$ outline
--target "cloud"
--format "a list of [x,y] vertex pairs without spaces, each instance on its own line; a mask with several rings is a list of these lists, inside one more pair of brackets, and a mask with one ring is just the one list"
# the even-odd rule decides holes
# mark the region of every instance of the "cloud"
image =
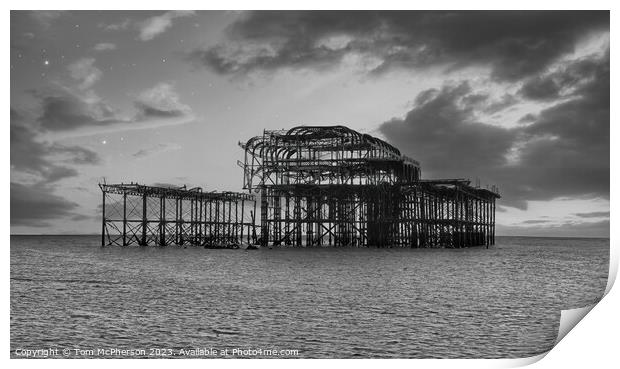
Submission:
[[[566,73],[577,79],[570,84],[574,87],[570,93],[536,115],[527,115],[528,124],[510,128],[483,123],[477,119],[488,100],[473,91],[467,82],[424,91],[416,98],[414,108],[403,118],[395,118],[382,124],[379,131],[406,154],[421,161],[423,177],[448,177],[481,178],[489,183],[499,185],[502,196],[502,204],[525,209],[529,200],[549,200],[561,197],[584,198],[609,198],[609,128],[610,120],[609,103],[609,53],[602,58],[576,61],[565,69]],[[587,64],[587,73],[572,73]],[[569,76],[563,75],[560,80],[568,80]]]
[[61,217],[76,216],[74,212],[78,205],[55,194],[55,185],[58,181],[74,177],[78,175],[75,165],[93,165],[101,162],[98,154],[86,148],[79,146],[69,146],[40,140],[38,133],[24,116],[11,108],[10,146],[11,180],[10,196],[11,226],[24,226],[43,227],[49,225],[48,221]]
[[74,130],[79,128],[92,127],[99,127],[113,124],[128,123],[128,120],[118,117],[111,107],[97,97],[90,99],[81,96],[77,96],[65,91],[57,91],[49,95],[40,95],[42,111],[38,121],[43,129],[56,132]]
[[48,28],[58,19],[63,16],[67,12],[59,10],[37,10],[30,12],[31,17],[36,21],[44,28]]
[[74,211],[78,205],[52,193],[50,188],[39,185],[27,185],[11,182],[10,187],[10,206],[11,226],[18,226],[44,227],[49,225],[48,221],[64,217],[75,216]]
[[578,213],[573,214],[581,218],[609,218],[611,212],[607,211],[596,211],[598,212]]
[[518,123],[524,124],[527,123],[535,122],[537,119],[536,115],[532,114],[533,113],[528,113],[519,119]]
[[93,87],[96,82],[102,78],[103,73],[94,64],[95,58],[81,58],[67,67],[74,84],[66,86],[58,83],[58,88],[45,91],[34,91],[33,95],[41,102],[40,111],[37,121],[42,129],[48,133],[49,138],[68,137],[74,137],[106,132],[112,132],[131,129],[141,129],[159,126],[181,124],[193,120],[192,109],[181,102],[178,94],[172,85],[168,83],[160,83],[139,93],[134,99],[135,112],[122,113],[111,106],[94,92]]
[[50,148],[50,153],[56,156],[56,160],[62,162],[73,164],[84,165],[90,165],[99,164],[101,160],[97,153],[91,150],[78,146],[68,146],[57,144],[52,144]]
[[80,58],[66,67],[71,79],[70,84],[66,85],[57,83],[54,88],[43,91],[36,90],[31,93],[41,102],[41,112],[38,121],[43,129],[53,131],[59,131],[68,130],[87,125],[102,125],[117,121],[115,113],[112,108],[99,98],[92,89],[94,85],[103,75],[102,71],[96,67],[94,58]]
[[79,88],[84,90],[90,88],[100,79],[103,74],[101,70],[94,66],[95,58],[82,58],[70,64],[67,68],[72,78],[79,83]]
[[526,82],[520,91],[522,95],[528,98],[537,100],[554,99],[558,98],[559,94],[560,86],[551,78],[545,78],[538,76],[533,78]]
[[68,93],[56,92],[52,95],[41,96],[42,112],[38,119],[40,126],[45,130],[44,134],[49,139],[54,139],[86,136],[95,134],[115,132],[184,124],[192,121],[194,116],[190,107],[179,102],[177,94],[171,89],[171,94],[147,99],[141,94],[134,102],[135,111],[123,114],[114,109],[98,97],[91,101]]
[[157,118],[170,118],[179,117],[191,114],[191,108],[180,102],[180,97],[171,84],[162,82],[149,89],[142,91],[134,103],[139,111],[138,115],[140,119]]
[[513,95],[505,93],[498,101],[493,102],[484,108],[483,112],[489,114],[493,114],[499,112],[515,105],[520,101]]
[[69,146],[43,141],[38,138],[39,133],[30,127],[20,114],[12,109],[11,114],[10,141],[11,161],[11,170],[24,173],[32,177],[32,180],[40,186],[46,186],[63,179],[72,177],[77,175],[77,170],[66,165],[93,165],[101,162],[98,154],[86,148],[78,146]]
[[526,220],[522,222],[521,223],[525,225],[532,224],[537,224],[550,223],[551,221],[547,219],[534,219],[530,220]]
[[169,11],[161,15],[149,18],[139,24],[139,39],[143,41],[148,41],[165,32],[169,28],[171,27],[175,18],[185,17],[194,15],[194,11]]
[[196,49],[189,53],[189,59],[220,74],[245,74],[257,71],[273,71],[284,68],[299,69],[323,69],[339,65],[347,55],[356,55],[374,62],[371,73],[378,74],[397,69],[420,69],[433,66],[455,69],[472,65],[490,66],[492,76],[499,80],[513,81],[538,74],[564,54],[571,53],[580,39],[590,32],[609,31],[609,11],[387,11],[257,11],[248,13],[232,24],[228,31],[229,40],[213,47]]
[[148,148],[142,149],[138,151],[133,154],[134,157],[139,159],[154,155],[172,151],[180,150],[182,148],[180,145],[171,143],[161,143],[154,146]]
[[[576,61],[564,62],[554,71],[527,79],[519,91],[521,95],[528,99],[535,100],[552,100],[570,97],[576,93],[580,92],[581,86],[590,82],[600,70],[598,59],[590,56]],[[605,56],[602,58],[607,58],[610,56]]]
[[97,43],[93,48],[93,50],[98,51],[104,51],[113,50],[117,49],[117,48],[116,44],[112,43]]
[[206,50],[194,50],[189,56],[190,60],[204,65],[220,74],[246,74],[256,70],[273,71],[283,67],[302,69],[324,70],[332,67],[339,62],[347,53],[343,50],[332,50],[325,47],[306,49],[302,44],[291,43],[278,50],[277,55],[273,55],[273,50],[268,48],[249,51],[254,48],[242,48],[236,49],[220,45]]
[[182,10],[178,11],[169,11],[157,16],[150,17],[142,21],[137,21],[127,18],[117,23],[101,23],[97,26],[107,32],[120,31],[130,29],[136,29],[138,32],[138,39],[142,41],[149,41],[160,35],[173,26],[173,19],[191,16],[196,13],[193,11]]
[[128,29],[131,24],[131,23],[130,19],[125,19],[122,21],[117,23],[113,23],[109,24],[101,23],[97,27],[101,28],[106,31],[117,31],[124,30]]
[[98,154],[87,148],[74,145],[65,145],[41,139],[41,132],[22,114],[11,108],[10,123],[11,205],[11,225],[41,227],[49,225],[48,221],[61,217],[74,217],[78,216],[74,211],[78,205],[55,194],[55,186],[59,181],[77,176],[79,172],[75,169],[75,165],[94,165],[99,164],[101,160]]
[[415,100],[415,107],[402,119],[396,118],[384,123],[380,127],[380,132],[403,151],[416,156],[422,163],[422,170],[441,176],[462,176],[467,173],[471,175],[476,173],[481,165],[494,166],[506,165],[506,157],[516,139],[517,131],[475,121],[474,108],[464,103],[473,94],[469,83],[464,82],[457,85],[444,86],[441,90],[432,89],[420,93]]
[[518,236],[522,235],[544,237],[604,237],[608,238],[610,233],[610,224],[609,220],[604,220],[595,222],[571,221],[562,222],[555,224],[548,223],[540,224],[534,224],[530,221],[526,221],[516,225],[508,225],[496,224],[496,234],[504,236]]

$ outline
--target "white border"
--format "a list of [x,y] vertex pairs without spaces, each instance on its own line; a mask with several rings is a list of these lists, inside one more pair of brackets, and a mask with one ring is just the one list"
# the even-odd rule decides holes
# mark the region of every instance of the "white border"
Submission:
[[[364,367],[379,365],[410,367],[411,365],[436,368],[456,367],[467,368],[513,367],[530,364],[546,357],[537,363],[537,367],[546,368],[600,365],[617,362],[618,315],[620,298],[617,289],[609,291],[615,280],[618,264],[618,250],[613,241],[618,238],[618,228],[612,216],[611,221],[611,248],[610,277],[607,288],[608,295],[585,318],[583,323],[579,324],[548,354],[533,358],[506,360],[417,360],[413,362],[406,360],[390,360],[384,363],[378,360],[356,360],[354,365]],[[224,2],[213,2],[177,0],[173,3],[162,1],[153,1],[129,4],[125,1],[111,0],[103,2],[65,1],[58,2],[24,0],[8,2],[8,8],[3,17],[5,28],[5,51],[10,47],[10,9],[49,9],[54,6],[63,9],[205,9],[255,9],[259,7],[263,9],[348,9],[350,3],[320,0],[287,2],[283,1],[266,1],[256,2],[231,0]],[[611,9],[611,29],[618,23],[612,1],[594,1],[580,2],[572,1],[552,2],[524,0],[518,2],[462,1],[444,1],[420,2],[384,0],[380,2],[355,1],[359,9],[463,9],[465,5],[470,9]],[[2,322],[5,334],[2,339],[5,355],[5,362],[9,360],[9,327],[10,259],[9,255],[10,214],[5,210],[1,215],[1,224],[6,231],[3,245],[5,258],[4,281],[2,287],[5,316]],[[213,366],[232,367],[248,364],[259,367],[279,367],[290,366],[290,362],[279,360],[221,360],[205,362],[198,360],[184,360],[181,365],[195,367]],[[9,144],[10,131],[9,124],[5,123],[3,129],[5,144],[1,147],[5,169],[3,181],[5,204],[10,203],[10,155]],[[85,362],[78,360],[10,360],[10,367],[26,367],[43,365],[62,368],[84,366]],[[4,101],[9,102],[5,115],[10,109],[10,77],[9,58],[6,54],[2,60],[4,87]],[[143,363],[153,367],[160,367],[172,364],[176,366],[180,362],[123,360],[112,364],[125,367]],[[618,147],[611,144],[611,184],[613,189],[618,182],[618,162],[613,158],[618,158]],[[611,101],[615,101],[617,81],[615,67],[611,69]],[[99,367],[110,366],[110,362],[106,360],[90,360],[88,366]],[[307,360],[297,360],[292,364],[302,367],[313,367],[318,363]],[[617,47],[616,37],[611,37],[611,61],[615,60],[613,55]],[[618,130],[615,124],[611,124],[611,142],[618,138]],[[321,365],[342,365],[341,360],[322,360]],[[611,202],[612,213],[619,209],[617,199],[612,195]],[[617,118],[617,110],[612,103],[611,116]]]

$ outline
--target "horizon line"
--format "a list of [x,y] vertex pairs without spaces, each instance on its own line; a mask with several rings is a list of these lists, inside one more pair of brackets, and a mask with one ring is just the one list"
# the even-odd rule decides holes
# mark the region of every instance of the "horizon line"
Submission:
[[[496,237],[511,237],[534,238],[544,238],[577,239],[610,239],[610,237],[598,236],[548,236],[514,235],[496,235]],[[80,233],[69,233],[47,234],[43,233],[39,234],[33,234],[35,233],[27,234],[16,234],[10,233],[9,236],[101,236],[101,234],[93,233],[82,234]]]

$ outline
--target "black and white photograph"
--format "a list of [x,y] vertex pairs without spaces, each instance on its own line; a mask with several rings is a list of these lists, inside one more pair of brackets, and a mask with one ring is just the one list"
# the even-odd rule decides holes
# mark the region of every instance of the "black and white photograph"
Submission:
[[[153,10],[20,10],[17,2],[10,11],[10,143],[10,234],[5,248],[10,265],[10,320],[10,362],[33,359],[543,359],[579,320],[567,326],[569,312],[587,314],[609,291],[615,277],[610,238],[610,10],[171,10],[177,3],[152,3]],[[581,339],[607,341],[604,337],[592,336]]]

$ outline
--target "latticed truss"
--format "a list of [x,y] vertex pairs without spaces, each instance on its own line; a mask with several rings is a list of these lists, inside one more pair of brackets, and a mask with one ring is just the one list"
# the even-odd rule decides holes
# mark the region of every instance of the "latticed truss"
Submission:
[[417,162],[401,154],[399,150],[384,141],[366,134],[362,134],[343,126],[319,127],[299,126],[286,131],[264,131],[264,135],[254,137],[244,143],[240,144],[245,151],[245,163],[240,163],[244,170],[244,189],[277,185],[287,185],[310,184],[316,185],[333,184],[377,185],[383,183],[395,183],[399,180],[412,181],[419,178],[420,168]]
[[229,192],[203,192],[201,188],[172,188],[148,186],[131,183],[129,184],[100,184],[103,198],[102,245],[158,245],[162,246],[174,244],[181,245],[187,244],[209,247],[235,247],[243,242],[250,243],[256,236],[254,228],[256,208],[254,196],[250,194]]

